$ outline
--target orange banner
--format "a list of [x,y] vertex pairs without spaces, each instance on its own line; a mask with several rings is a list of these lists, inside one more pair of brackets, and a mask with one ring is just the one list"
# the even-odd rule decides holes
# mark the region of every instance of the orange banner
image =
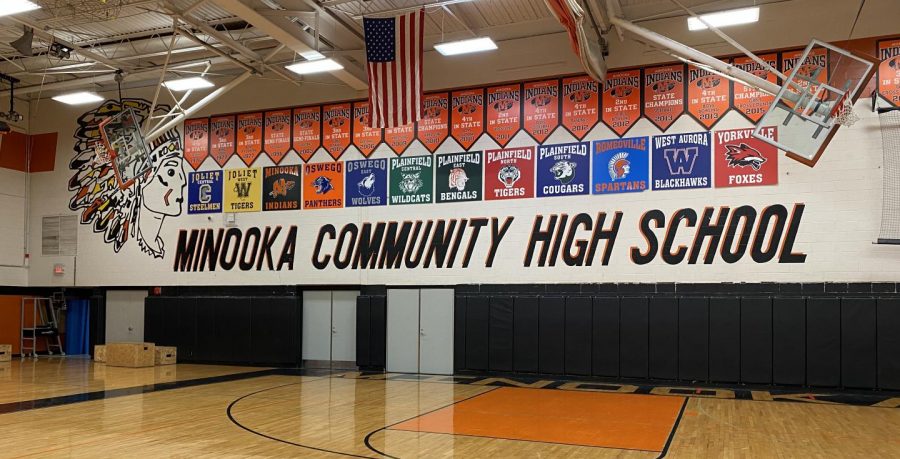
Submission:
[[643,77],[644,87],[644,100],[643,104],[644,116],[657,127],[664,132],[684,113],[685,101],[685,91],[684,78],[685,68],[684,63],[664,66],[645,68]]
[[[774,101],[776,97],[755,88],[734,82],[733,89],[733,107],[754,124],[759,121]],[[777,83],[777,75],[769,71],[751,58],[744,56],[734,58],[733,65],[760,78]],[[764,61],[773,67],[778,69],[778,57],[776,53],[757,55]]]
[[514,84],[486,88],[487,101],[486,130],[489,136],[495,140],[501,147],[505,147],[521,128],[521,117],[520,84]]
[[321,146],[321,106],[294,108],[293,111],[292,147],[304,162],[308,162],[310,159]]
[[900,39],[892,39],[878,41],[878,50],[877,54],[878,58],[881,62],[879,66],[877,79],[878,83],[878,92],[887,102],[896,107],[900,107]]
[[730,98],[731,86],[729,80],[705,70],[689,65],[688,70],[688,112],[703,126],[710,130],[730,109]]
[[198,169],[209,155],[209,121],[207,117],[200,119],[193,119],[184,121],[184,158],[194,170]]
[[369,127],[370,107],[367,101],[353,103],[353,126],[352,143],[360,152],[365,157],[369,157],[382,141],[382,129]]
[[237,154],[248,167],[253,164],[262,151],[263,117],[263,112],[256,112],[237,115],[236,131],[237,133]]
[[452,110],[451,121],[451,135],[464,149],[468,150],[480,137],[484,131],[484,88],[478,88],[459,91],[454,91],[451,95]]
[[349,146],[351,142],[351,103],[323,105],[323,129],[322,139],[323,145],[326,150],[335,160],[339,159]]
[[291,146],[291,110],[279,110],[265,113],[264,150],[275,165],[279,164],[289,151]]
[[424,94],[422,118],[417,124],[417,137],[422,144],[433,154],[449,135],[449,93]]
[[413,141],[415,137],[415,126],[413,122],[407,125],[394,128],[388,128],[384,130],[384,141],[394,152],[398,156],[403,154]]
[[227,116],[219,116],[210,118],[210,155],[216,162],[221,167],[225,166],[230,157],[235,154],[235,118],[232,114]]
[[580,76],[562,79],[562,125],[580,141],[594,128],[599,121],[599,84],[589,76]]
[[609,72],[603,85],[602,102],[602,121],[619,136],[623,136],[636,122],[641,116],[641,90],[640,79],[641,73],[640,69]]
[[539,143],[543,143],[556,129],[559,125],[559,79],[523,83],[523,123],[525,131]]
[[[823,48],[819,48],[811,51],[804,62],[799,62],[804,50],[788,51],[783,52],[781,57],[782,69],[782,73],[788,76],[792,73],[795,67],[799,66],[798,75],[809,77],[816,75],[814,79],[820,83],[827,83],[828,79],[828,61],[827,50]],[[817,84],[810,87],[810,83],[802,79],[798,79],[797,84],[813,93],[817,88]],[[788,106],[793,107],[793,102],[787,100],[782,101]],[[788,90],[798,94],[800,92],[788,86]]]

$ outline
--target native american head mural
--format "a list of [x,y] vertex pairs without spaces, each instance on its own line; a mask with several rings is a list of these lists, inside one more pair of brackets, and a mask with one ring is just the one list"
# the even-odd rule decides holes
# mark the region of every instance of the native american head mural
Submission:
[[[185,199],[186,175],[183,168],[183,150],[179,132],[174,128],[147,146],[150,150],[150,166],[146,174],[138,177],[131,186],[120,188],[111,164],[103,155],[98,155],[95,147],[101,140],[99,125],[103,120],[128,108],[132,109],[141,123],[149,116],[150,102],[140,99],[125,99],[121,102],[108,100],[79,117],[74,136],[76,140],[73,157],[68,167],[74,172],[68,183],[68,189],[74,193],[69,202],[69,209],[81,212],[80,222],[91,227],[94,232],[102,234],[105,242],[111,244],[116,253],[131,239],[136,239],[141,250],[155,258],[162,258],[165,254],[164,242],[159,235],[165,218],[179,216],[183,211]],[[154,113],[165,114],[170,108],[166,106],[157,106]]]

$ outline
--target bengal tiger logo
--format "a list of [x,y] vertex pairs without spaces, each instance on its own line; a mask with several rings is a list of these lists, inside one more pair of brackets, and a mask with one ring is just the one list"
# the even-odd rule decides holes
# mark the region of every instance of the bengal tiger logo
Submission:
[[295,187],[295,181],[289,181],[284,178],[280,178],[273,183],[272,187],[272,191],[269,192],[269,196],[273,198],[280,197],[286,197],[289,191]]
[[698,79],[696,84],[699,88],[706,89],[712,89],[720,85],[722,79],[716,75],[708,75],[699,79]]
[[459,191],[463,191],[464,190],[469,179],[464,169],[459,167],[451,169],[448,179],[448,185],[450,189],[455,189]]
[[610,94],[612,97],[619,98],[625,98],[629,96],[633,92],[633,88],[629,86],[616,86],[611,89]]
[[737,145],[726,144],[726,157],[729,167],[751,167],[757,172],[767,160],[759,151],[744,143]]

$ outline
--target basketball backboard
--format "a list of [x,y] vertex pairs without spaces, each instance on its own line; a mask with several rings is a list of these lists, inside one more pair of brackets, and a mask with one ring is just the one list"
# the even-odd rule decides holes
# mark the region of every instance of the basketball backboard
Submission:
[[150,152],[144,140],[137,117],[132,109],[128,108],[101,122],[99,126],[103,140],[120,188],[124,189],[130,187],[134,182],[136,178],[146,173],[150,166],[149,156]]
[[[753,137],[786,151],[789,157],[810,166],[816,163],[839,127],[840,113],[846,108],[845,100],[856,101],[876,70],[879,61],[874,57],[839,48],[833,45],[813,39],[798,57],[784,59],[785,71],[790,70],[789,75],[764,116],[759,120],[753,133]],[[768,126],[778,126],[777,140],[764,136],[763,129]]]

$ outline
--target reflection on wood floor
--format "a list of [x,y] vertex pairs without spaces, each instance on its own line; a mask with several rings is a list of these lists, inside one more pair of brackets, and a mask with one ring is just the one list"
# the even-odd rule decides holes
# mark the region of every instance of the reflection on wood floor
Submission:
[[900,410],[888,408],[628,394],[593,393],[546,389],[518,389],[427,381],[251,374],[259,368],[176,365],[160,376],[161,367],[141,370],[106,367],[77,359],[42,360],[35,362],[13,362],[0,369],[0,407],[24,401],[24,397],[62,397],[81,392],[157,384],[167,379],[183,380],[245,373],[240,379],[152,391],[34,409],[9,410],[0,416],[0,458],[13,457],[383,457],[465,457],[514,458],[533,457],[658,457],[669,440],[666,457],[900,457]]

